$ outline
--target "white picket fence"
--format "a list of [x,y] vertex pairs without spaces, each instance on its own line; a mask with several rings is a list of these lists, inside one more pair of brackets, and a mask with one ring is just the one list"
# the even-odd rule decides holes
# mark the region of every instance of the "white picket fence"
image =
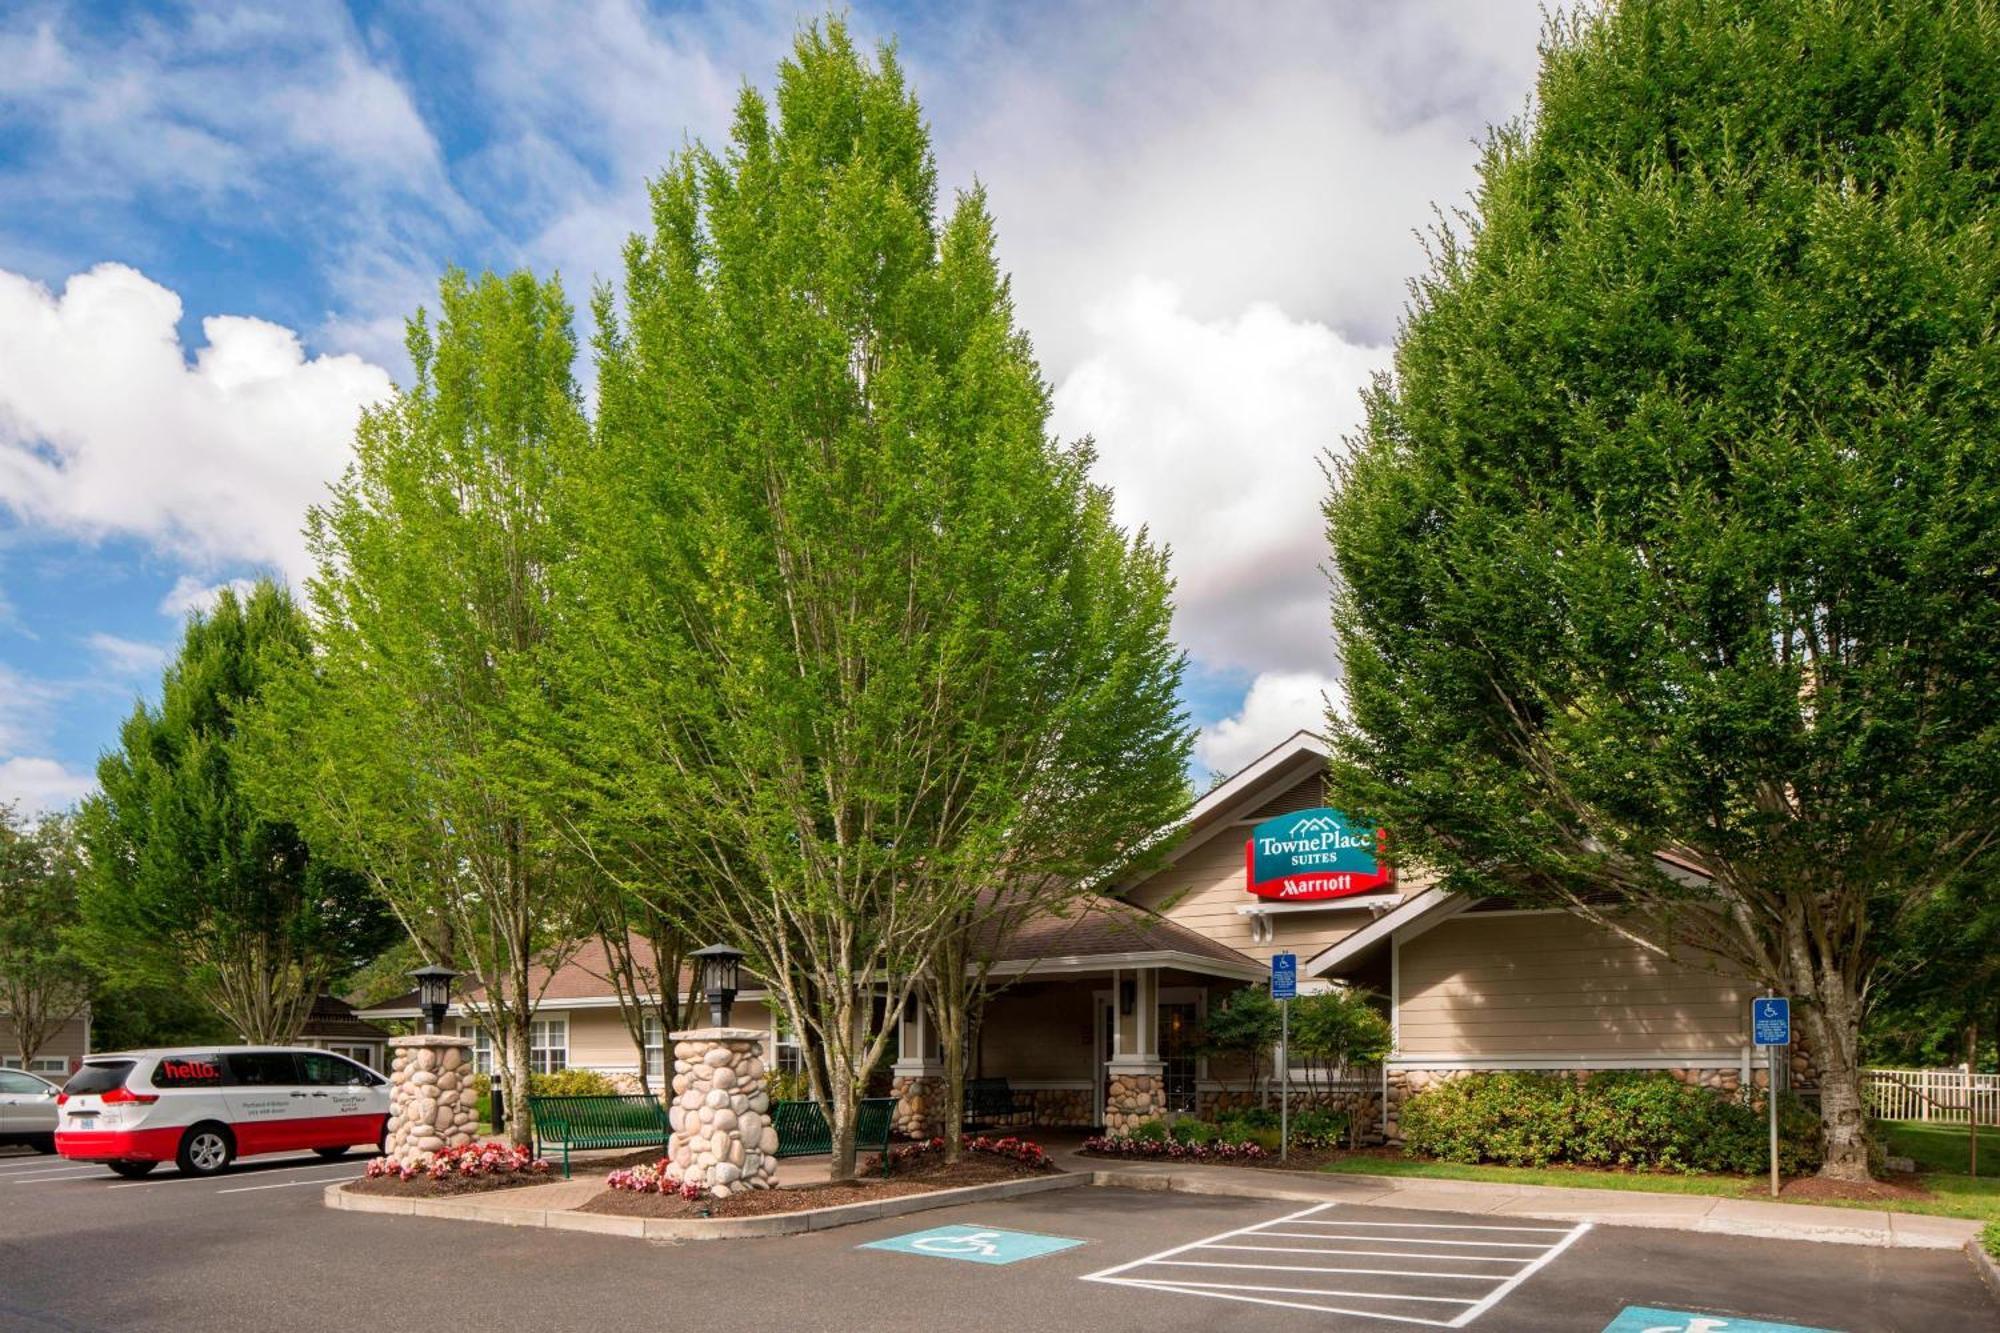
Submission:
[[1863,1094],[1873,1115],[1885,1119],[1967,1123],[1975,1119],[1980,1125],[2000,1125],[2000,1074],[1970,1074],[1962,1069],[1916,1070],[1869,1069],[1863,1070]]

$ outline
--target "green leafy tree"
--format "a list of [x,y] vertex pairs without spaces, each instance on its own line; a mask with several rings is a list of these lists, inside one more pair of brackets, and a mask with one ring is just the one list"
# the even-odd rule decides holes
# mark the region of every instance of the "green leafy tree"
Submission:
[[1168,584],[1161,552],[1109,525],[1107,500],[1088,484],[1089,451],[1049,439],[1049,397],[993,256],[993,224],[978,190],[940,214],[929,136],[892,50],[865,60],[837,20],[803,31],[779,75],[775,111],[756,90],[742,93],[728,150],[689,149],[653,185],[654,229],[629,245],[625,309],[600,300],[599,447],[593,483],[573,495],[578,553],[564,688],[584,739],[557,745],[589,773],[559,785],[592,795],[588,834],[603,863],[687,927],[743,947],[807,1051],[832,1110],[837,1178],[853,1173],[856,1103],[940,949],[990,912],[1068,892],[1093,868],[1118,862],[1181,807],[1188,734],[1173,702],[1181,661],[1166,639]]
[[1254,1100],[1261,1089],[1267,1064],[1280,1037],[1281,1018],[1277,1004],[1263,986],[1248,986],[1231,993],[1221,1004],[1209,1009],[1198,1041],[1203,1052],[1238,1064],[1246,1071],[1248,1095]]
[[[1491,135],[1472,216],[1440,236],[1396,348],[1394,377],[1378,384],[1328,507],[1350,718],[1334,718],[1333,798],[1396,827],[1405,858],[1438,867],[1448,889],[1556,903],[1651,950],[1707,960],[1793,997],[1820,1070],[1827,1176],[1865,1179],[1868,1157],[1859,1085],[1860,1037],[1872,977],[1901,924],[1943,886],[1991,862],[2000,821],[2000,491],[1993,429],[2000,390],[1993,312],[2000,303],[2000,24],[1985,4],[1776,5],[1745,0],[1631,0],[1550,27],[1533,115]],[[1654,858],[1661,851],[1699,864],[1705,876],[1678,875]]]
[[569,307],[558,286],[521,273],[470,280],[455,271],[442,280],[436,332],[421,311],[408,328],[414,385],[362,417],[353,464],[328,503],[309,516],[308,537],[320,569],[308,586],[315,617],[314,652],[294,657],[252,733],[258,788],[365,873],[427,955],[462,967],[482,990],[472,1012],[496,1039],[515,1142],[528,1142],[528,1028],[540,993],[530,969],[562,961],[586,931],[579,902],[588,877],[533,800],[522,741],[546,703],[550,576],[564,549],[548,507],[557,479],[588,447],[588,431],[570,369],[576,352]]
[[1394,1048],[1392,1027],[1370,992],[1350,987],[1335,987],[1319,993],[1301,995],[1291,1002],[1290,1041],[1293,1052],[1306,1060],[1310,1079],[1314,1068],[1329,1084],[1344,1071],[1363,1066],[1379,1066]]
[[319,991],[382,943],[383,914],[362,879],[316,852],[298,828],[250,796],[240,776],[240,724],[267,685],[274,660],[305,651],[309,627],[285,590],[261,581],[245,598],[225,589],[213,611],[190,618],[179,653],[164,673],[160,705],[139,704],[121,729],[121,745],[98,763],[100,791],[82,804],[78,822],[88,857],[76,941],[95,969],[130,985],[186,986],[204,999],[245,1042],[285,1042],[295,1037]]
[[50,814],[31,824],[19,816],[12,804],[0,803],[0,1012],[9,1018],[21,1067],[26,1068],[63,1026],[85,1011],[91,1000],[91,978],[70,937],[78,920],[79,886],[83,864],[72,815]]

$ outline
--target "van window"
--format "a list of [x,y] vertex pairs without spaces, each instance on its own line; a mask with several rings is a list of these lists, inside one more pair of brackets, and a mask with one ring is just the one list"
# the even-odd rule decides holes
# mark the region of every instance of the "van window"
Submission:
[[293,1053],[281,1051],[254,1051],[250,1052],[233,1052],[227,1055],[226,1060],[230,1083],[239,1086],[251,1087],[264,1086],[296,1086],[302,1081]]
[[224,1085],[221,1057],[213,1054],[164,1056],[160,1058],[150,1078],[151,1085],[162,1088],[215,1087]]
[[349,1061],[327,1053],[307,1052],[299,1055],[304,1071],[304,1080],[307,1084],[321,1086],[369,1086],[376,1082],[372,1075]]
[[105,1060],[85,1063],[65,1084],[64,1091],[66,1095],[99,1095],[123,1086],[126,1078],[134,1066],[134,1060]]

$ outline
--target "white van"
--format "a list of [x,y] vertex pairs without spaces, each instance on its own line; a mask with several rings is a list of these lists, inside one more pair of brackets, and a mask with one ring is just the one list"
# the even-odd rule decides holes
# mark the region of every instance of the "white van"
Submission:
[[236,1157],[309,1150],[331,1159],[358,1145],[381,1145],[390,1108],[389,1080],[350,1060],[315,1048],[211,1047],[126,1052],[89,1056],[62,1089],[55,1138],[56,1151],[67,1160],[104,1163],[120,1176],[142,1177],[162,1162],[173,1160],[184,1174],[209,1175],[225,1169]]

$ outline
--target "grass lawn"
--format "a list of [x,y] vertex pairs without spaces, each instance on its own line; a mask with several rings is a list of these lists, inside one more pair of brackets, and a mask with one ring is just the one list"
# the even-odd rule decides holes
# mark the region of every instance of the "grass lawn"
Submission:
[[[1936,1197],[1924,1200],[1854,1201],[1810,1199],[1801,1202],[1970,1218],[2000,1225],[2000,1131],[1981,1131],[1982,1175],[1977,1178],[1964,1174],[1970,1140],[1965,1128],[1891,1121],[1885,1125],[1890,1153],[1916,1158],[1922,1171],[1920,1183]],[[1458,1164],[1385,1156],[1353,1156],[1328,1163],[1319,1169],[1338,1173],[1483,1181],[1498,1183],[1768,1199],[1768,1186],[1764,1177],[1625,1172],[1563,1167],[1537,1168]],[[1994,1142],[1991,1159],[1987,1158],[1989,1134]],[[1990,1159],[1993,1176],[1983,1174]]]

